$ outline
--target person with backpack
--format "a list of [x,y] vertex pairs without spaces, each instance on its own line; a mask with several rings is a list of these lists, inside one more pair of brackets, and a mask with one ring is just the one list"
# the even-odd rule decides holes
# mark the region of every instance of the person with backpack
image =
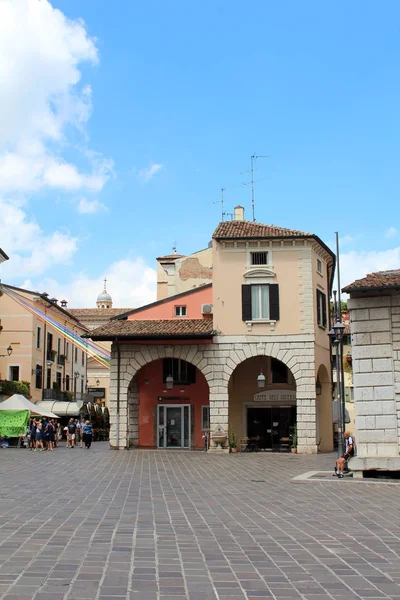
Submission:
[[344,435],[345,443],[345,451],[342,457],[337,460],[336,465],[336,473],[339,478],[344,478],[344,469],[347,462],[354,455],[355,451],[354,444],[354,440],[349,431],[345,431]]

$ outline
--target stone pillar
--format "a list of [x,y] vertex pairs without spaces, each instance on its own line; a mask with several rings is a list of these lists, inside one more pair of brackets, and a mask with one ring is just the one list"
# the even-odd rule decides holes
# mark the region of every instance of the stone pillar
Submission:
[[[110,377],[110,406],[109,410],[110,416],[110,446],[115,449],[123,449],[128,446],[128,422],[127,383],[125,377],[126,366],[121,368],[120,377],[119,417],[117,419],[117,394],[118,388],[117,383],[118,373],[117,354],[113,345],[112,350]],[[118,432],[118,444],[117,441],[117,430]]]
[[316,430],[316,398],[300,398],[297,393],[297,436],[298,440],[297,445],[297,452],[303,454],[312,454],[317,453]]
[[385,459],[393,458],[392,463],[397,456],[397,468],[400,468],[399,453],[399,411],[397,406],[395,388],[397,350],[395,345],[394,332],[400,321],[400,312],[397,298],[389,296],[363,298],[353,298],[348,301],[351,319],[353,371],[357,456],[351,462],[351,468],[363,470],[378,468],[391,468]]
[[138,438],[139,430],[138,432],[139,409],[139,395],[138,388],[137,379],[135,376],[132,380],[128,389],[128,395],[127,399],[128,403],[128,443],[129,447],[138,447]]
[[229,408],[228,391],[227,386],[216,386],[210,387],[210,394],[209,398],[210,404],[210,445],[209,449],[211,452],[216,451],[222,451],[229,452],[229,446],[228,439],[223,449],[219,448],[217,449],[215,444],[212,439],[212,434],[218,426],[224,430],[228,437],[228,418]]

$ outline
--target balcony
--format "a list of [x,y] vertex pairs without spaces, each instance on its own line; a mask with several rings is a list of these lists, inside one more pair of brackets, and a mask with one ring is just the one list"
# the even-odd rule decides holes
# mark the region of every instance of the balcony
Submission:
[[65,366],[66,359],[65,355],[60,354],[57,358],[57,364],[60,366]]
[[64,392],[57,390],[47,388],[43,390],[43,400],[63,401],[67,401],[69,400],[68,395]]

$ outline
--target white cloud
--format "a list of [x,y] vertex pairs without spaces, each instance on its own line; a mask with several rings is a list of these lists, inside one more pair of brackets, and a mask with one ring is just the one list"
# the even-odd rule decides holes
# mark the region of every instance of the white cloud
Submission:
[[108,210],[107,206],[101,203],[97,200],[89,200],[86,198],[81,198],[77,207],[78,212],[81,214],[94,214],[99,212]]
[[390,227],[386,230],[385,235],[385,237],[388,239],[392,239],[398,236],[399,232],[398,231],[395,227]]
[[340,260],[341,280],[341,286],[342,288],[356,280],[363,278],[369,273],[380,271],[400,268],[400,247],[396,247],[385,251],[359,251],[361,252],[352,251],[341,254]]
[[141,169],[138,174],[138,177],[144,181],[148,181],[162,169],[165,168],[163,164],[156,163],[152,163],[146,167]]
[[0,116],[0,189],[7,193],[34,191],[44,188],[54,188],[70,191],[81,190],[100,191],[110,175],[110,162],[99,159],[90,162],[89,173],[82,172],[75,164],[65,161],[60,153],[68,141],[66,133],[72,126],[78,130],[86,141],[84,126],[92,112],[91,87],[81,83],[81,63],[97,64],[98,54],[94,39],[89,36],[83,22],[70,20],[59,10],[53,8],[48,0],[0,0],[0,85],[2,98]]
[[63,285],[54,279],[43,279],[33,287],[46,291],[52,296],[62,299],[67,299],[69,308],[78,307],[96,307],[96,298],[103,289],[103,280],[107,277],[107,289],[113,300],[113,308],[134,308],[155,301],[156,297],[156,270],[148,266],[141,257],[123,259],[111,264],[99,277],[91,278],[83,273],[78,274],[75,279]]
[[78,240],[65,231],[56,231],[49,235],[45,234],[37,222],[29,218],[22,208],[0,198],[0,238],[2,247],[11,259],[1,265],[2,278],[10,283],[19,277],[40,276],[54,265],[66,265],[70,263],[77,249]]

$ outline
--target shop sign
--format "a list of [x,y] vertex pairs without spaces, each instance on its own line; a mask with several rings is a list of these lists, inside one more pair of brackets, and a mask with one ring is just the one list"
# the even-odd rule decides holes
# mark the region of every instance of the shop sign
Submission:
[[105,398],[105,388],[95,387],[89,387],[88,390],[88,394],[95,398]]
[[269,391],[264,391],[254,394],[253,400],[257,402],[276,403],[278,404],[287,403],[291,404],[296,403],[296,394],[294,391],[282,390],[267,390]]

